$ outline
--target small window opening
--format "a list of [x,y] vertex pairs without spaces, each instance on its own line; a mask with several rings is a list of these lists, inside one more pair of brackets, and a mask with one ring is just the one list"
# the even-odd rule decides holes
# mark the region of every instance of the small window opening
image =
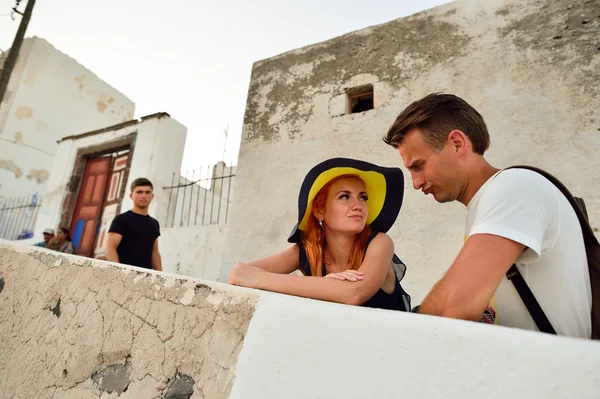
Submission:
[[356,88],[348,91],[348,114],[358,113],[370,110],[374,108],[374,93],[372,85],[369,85]]

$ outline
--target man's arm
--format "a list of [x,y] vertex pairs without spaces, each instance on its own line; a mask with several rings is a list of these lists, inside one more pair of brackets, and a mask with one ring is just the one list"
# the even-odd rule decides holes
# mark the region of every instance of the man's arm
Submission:
[[107,236],[107,242],[105,248],[105,254],[106,260],[113,262],[120,263],[117,251],[118,246],[122,239],[122,235],[114,232],[109,232]]
[[157,238],[154,242],[152,253],[152,267],[153,269],[158,271],[162,271],[162,262],[158,247],[158,240]]
[[525,249],[524,245],[506,238],[489,234],[475,234],[468,239],[450,268],[442,279],[436,284],[420,306],[419,313],[435,315],[459,319],[478,321],[505,274]]

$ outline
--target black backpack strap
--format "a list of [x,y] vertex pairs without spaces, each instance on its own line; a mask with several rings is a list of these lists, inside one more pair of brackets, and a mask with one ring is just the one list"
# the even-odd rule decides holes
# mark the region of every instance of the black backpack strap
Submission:
[[[592,339],[600,339],[600,300],[597,295],[600,291],[600,244],[595,236],[589,221],[586,207],[583,199],[573,196],[567,188],[555,177],[549,173],[541,169],[535,167],[523,165],[508,167],[504,170],[513,168],[528,169],[542,175],[556,186],[567,199],[574,209],[581,226],[586,252],[592,292]],[[523,299],[528,309],[533,316],[527,302]],[[523,279],[523,284],[526,284]]]
[[514,263],[506,274],[506,276],[513,284],[531,316],[540,331],[543,332],[556,335],[556,332],[530,289]]
[[513,169],[525,169],[533,171],[540,174],[556,186],[559,190],[567,199],[573,208],[581,225],[585,245],[599,245],[598,241],[593,232],[593,230],[589,222],[588,217],[587,210],[583,199],[573,196],[563,183],[551,174],[541,169],[535,167],[524,165],[516,165],[504,169],[504,170]]

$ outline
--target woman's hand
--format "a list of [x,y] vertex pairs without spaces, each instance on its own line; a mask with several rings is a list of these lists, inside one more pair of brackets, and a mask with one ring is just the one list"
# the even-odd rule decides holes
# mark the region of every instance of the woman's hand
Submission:
[[261,275],[266,272],[258,267],[247,264],[241,262],[237,262],[234,266],[230,275],[229,282],[230,284],[252,288],[258,288],[258,282],[260,281]]
[[331,273],[326,275],[325,278],[330,278],[337,279],[343,281],[352,281],[354,282],[359,281],[363,279],[363,273],[356,270],[350,269],[347,270],[342,272],[336,273]]

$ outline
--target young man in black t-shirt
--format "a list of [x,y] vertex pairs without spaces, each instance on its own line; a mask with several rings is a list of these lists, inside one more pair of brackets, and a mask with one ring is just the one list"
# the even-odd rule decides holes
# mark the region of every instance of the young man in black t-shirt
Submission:
[[155,270],[162,271],[162,262],[158,247],[158,238],[160,234],[159,224],[157,220],[148,215],[148,208],[154,196],[152,183],[147,178],[139,178],[132,181],[130,197],[134,204],[133,209],[115,217],[110,226],[106,247],[106,260]]

